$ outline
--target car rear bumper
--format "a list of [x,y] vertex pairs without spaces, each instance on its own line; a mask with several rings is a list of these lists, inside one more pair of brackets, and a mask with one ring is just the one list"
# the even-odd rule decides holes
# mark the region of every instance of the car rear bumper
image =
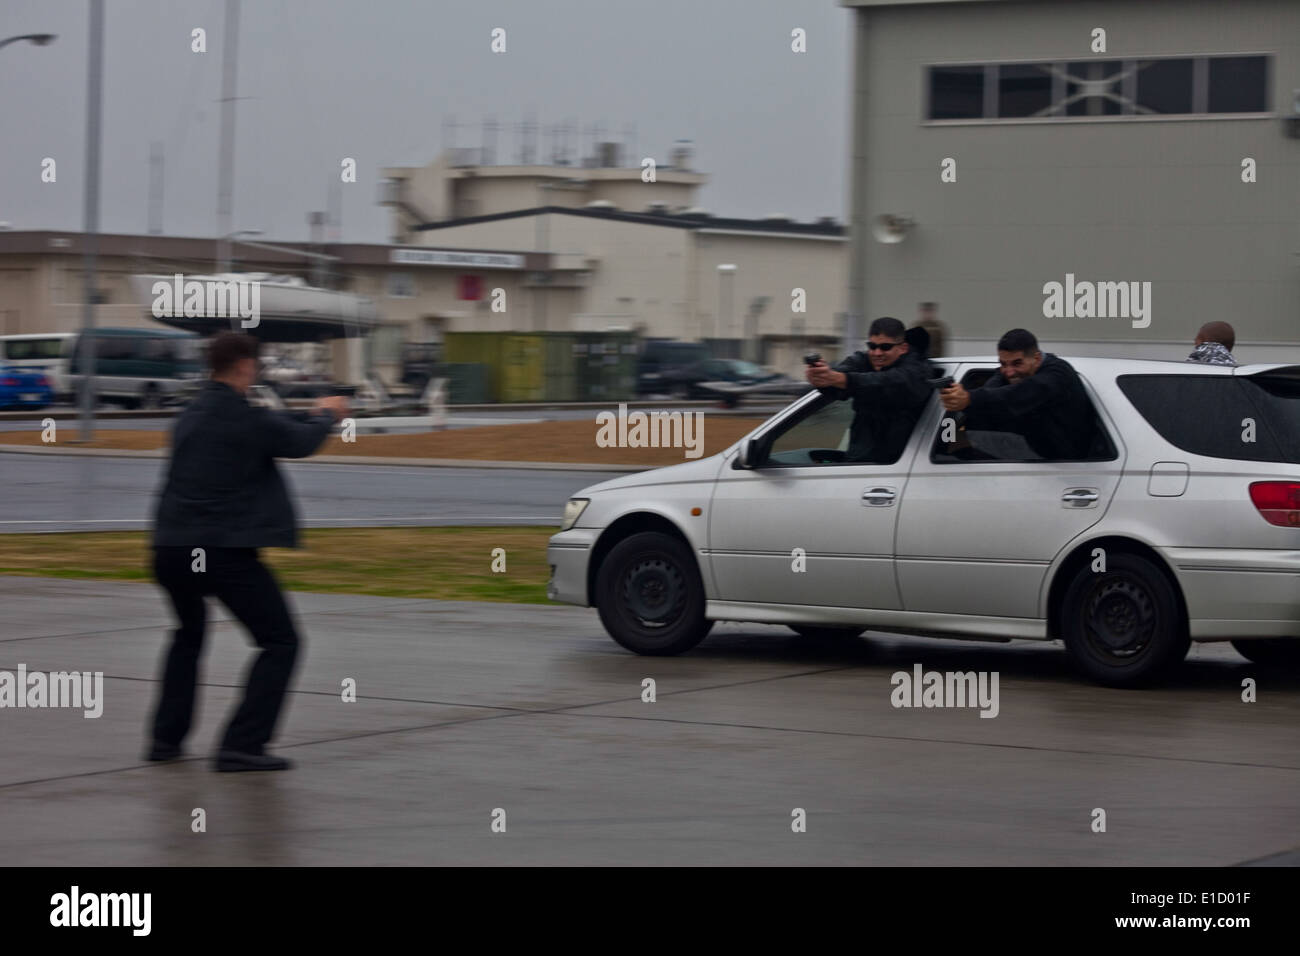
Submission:
[[552,536],[549,540],[547,551],[547,562],[550,568],[550,579],[547,586],[547,596],[551,600],[585,607],[589,605],[587,582],[588,567],[593,547],[600,533],[600,529],[586,528],[573,528]]
[[1300,551],[1191,548],[1167,548],[1161,550],[1178,578],[1188,609],[1190,636],[1200,641],[1258,637],[1300,637]]

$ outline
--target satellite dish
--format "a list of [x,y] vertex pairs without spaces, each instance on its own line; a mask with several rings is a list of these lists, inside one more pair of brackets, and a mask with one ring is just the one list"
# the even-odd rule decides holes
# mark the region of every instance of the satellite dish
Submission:
[[886,244],[896,244],[902,242],[915,223],[912,219],[902,216],[887,213],[876,217],[872,223],[872,230],[874,238],[879,242]]

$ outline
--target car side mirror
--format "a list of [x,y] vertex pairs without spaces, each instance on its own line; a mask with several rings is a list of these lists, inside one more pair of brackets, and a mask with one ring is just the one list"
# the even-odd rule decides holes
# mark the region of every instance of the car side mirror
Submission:
[[757,442],[754,438],[743,441],[733,464],[733,469],[755,469],[758,456]]

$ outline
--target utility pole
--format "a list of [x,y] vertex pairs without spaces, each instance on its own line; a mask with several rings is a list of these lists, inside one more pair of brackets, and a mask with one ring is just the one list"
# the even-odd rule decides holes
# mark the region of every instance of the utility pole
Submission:
[[226,0],[225,23],[223,38],[223,54],[218,211],[218,257],[216,273],[224,273],[230,270],[230,243],[232,207],[236,77],[238,34],[239,0]]
[[80,340],[82,377],[80,401],[80,441],[88,442],[94,439],[93,411],[95,402],[95,308],[97,292],[97,258],[99,215],[100,154],[102,99],[104,14],[103,0],[90,0],[90,31],[87,83],[86,156],[86,179],[84,201],[84,288],[85,298],[83,332]]
[[162,216],[164,192],[164,144],[160,141],[154,141],[151,145],[150,162],[148,217],[148,235],[161,235],[163,231],[163,221]]

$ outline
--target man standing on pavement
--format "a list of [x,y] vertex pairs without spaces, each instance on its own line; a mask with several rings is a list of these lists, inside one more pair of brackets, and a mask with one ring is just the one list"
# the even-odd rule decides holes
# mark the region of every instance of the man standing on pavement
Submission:
[[223,331],[209,342],[211,377],[179,417],[173,429],[170,458],[155,515],[153,572],[169,597],[179,622],[163,659],[162,684],[151,728],[152,743],[146,759],[162,762],[178,758],[194,714],[199,664],[206,627],[206,596],[215,596],[246,629],[260,649],[248,675],[244,698],[228,724],[214,763],[219,771],[287,770],[289,761],[264,753],[281,711],[298,652],[299,640],[290,610],[270,570],[258,558],[259,547],[298,547],[296,514],[275,458],[307,458],[321,447],[335,422],[347,414],[346,400],[336,397],[318,399],[311,413],[294,415],[251,406],[245,396],[259,375],[258,341],[247,335]]
[[832,369],[820,360],[805,371],[809,383],[840,400],[853,399],[854,414],[846,460],[889,464],[898,460],[931,394],[930,365],[910,352],[903,324],[895,318],[883,317],[873,321],[869,329],[867,349],[849,356]]

